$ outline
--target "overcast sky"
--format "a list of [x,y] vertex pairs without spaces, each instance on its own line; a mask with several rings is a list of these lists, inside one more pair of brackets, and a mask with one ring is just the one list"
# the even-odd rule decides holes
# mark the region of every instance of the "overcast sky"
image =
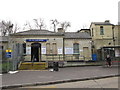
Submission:
[[83,28],[89,28],[91,22],[102,22],[106,20],[110,20],[112,22],[110,23],[117,24],[118,22],[118,4],[119,0],[1,0],[0,3],[0,20],[10,20],[17,23],[21,26],[27,21],[32,21],[32,19],[39,18],[43,18],[45,22],[47,25],[47,29],[51,30],[50,21],[52,19],[56,19],[61,22],[64,21],[69,21],[71,24],[71,28],[68,28],[68,31],[75,31],[79,30]]

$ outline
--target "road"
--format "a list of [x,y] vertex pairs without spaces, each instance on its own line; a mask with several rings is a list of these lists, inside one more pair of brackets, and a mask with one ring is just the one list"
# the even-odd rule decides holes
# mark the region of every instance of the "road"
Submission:
[[67,83],[55,84],[50,85],[36,86],[22,87],[25,88],[118,88],[118,78],[120,78],[120,77],[113,77],[109,78],[105,78],[101,79],[89,80],[82,81],[72,82]]
[[118,68],[116,67],[108,68],[104,68],[100,66],[90,66],[88,67],[72,67],[64,68],[60,68],[60,71],[58,72],[42,71],[19,71],[18,73],[12,74],[3,74],[2,77],[2,84],[3,88],[5,86],[14,86],[19,85],[17,86],[22,85],[34,84],[38,83],[36,84],[47,83],[51,82],[64,81],[76,80],[80,79],[78,80],[89,78],[102,77],[114,75],[118,75]]

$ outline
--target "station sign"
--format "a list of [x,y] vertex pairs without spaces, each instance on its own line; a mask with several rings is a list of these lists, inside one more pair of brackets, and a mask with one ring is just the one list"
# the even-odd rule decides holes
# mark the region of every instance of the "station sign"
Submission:
[[12,50],[6,50],[6,56],[7,58],[11,58],[11,54]]
[[26,42],[44,42],[48,41],[48,39],[26,39]]

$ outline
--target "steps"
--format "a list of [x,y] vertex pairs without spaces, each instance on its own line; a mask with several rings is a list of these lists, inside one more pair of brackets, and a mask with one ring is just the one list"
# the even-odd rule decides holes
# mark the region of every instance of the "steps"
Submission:
[[43,70],[47,68],[47,63],[45,62],[25,62],[21,63],[21,64],[18,69],[21,70]]

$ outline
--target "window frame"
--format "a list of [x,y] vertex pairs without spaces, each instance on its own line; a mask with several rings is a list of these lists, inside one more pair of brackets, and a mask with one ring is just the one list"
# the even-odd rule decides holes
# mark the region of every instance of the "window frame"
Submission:
[[79,43],[74,43],[73,46],[73,54],[79,54],[80,53],[79,50]]
[[104,27],[102,26],[100,26],[100,35],[104,35]]

